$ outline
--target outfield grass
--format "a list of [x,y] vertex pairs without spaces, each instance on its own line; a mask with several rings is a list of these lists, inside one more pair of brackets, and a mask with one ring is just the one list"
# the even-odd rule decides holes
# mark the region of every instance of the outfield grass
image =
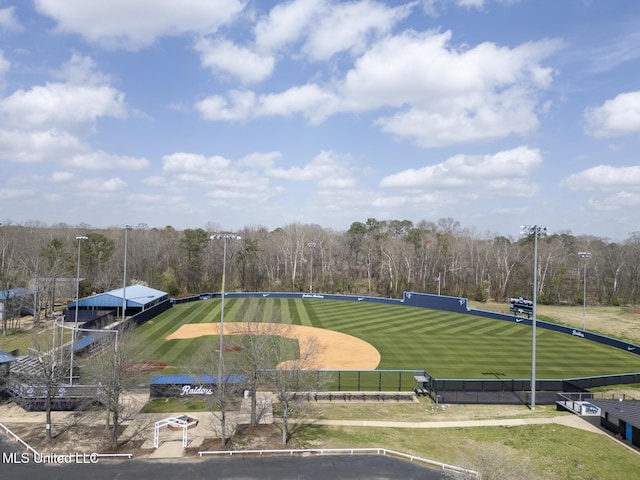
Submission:
[[[352,335],[371,343],[382,354],[378,369],[426,370],[436,378],[529,378],[531,363],[531,327],[515,323],[429,309],[373,303],[309,299],[246,298],[225,300],[225,322],[260,320],[270,320],[275,313],[283,322],[329,329]],[[640,371],[640,356],[573,336],[537,328],[537,379],[550,379],[605,375]],[[220,322],[220,299],[214,299],[177,305],[140,327],[140,331],[146,338],[143,354],[146,360],[161,360],[172,366],[182,366],[185,357],[193,357],[198,350],[215,346],[219,337],[202,337],[197,339],[165,341],[165,337],[187,323]]]

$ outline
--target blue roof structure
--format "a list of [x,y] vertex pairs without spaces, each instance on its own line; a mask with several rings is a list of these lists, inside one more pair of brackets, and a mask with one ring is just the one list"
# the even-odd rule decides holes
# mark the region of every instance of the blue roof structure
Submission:
[[17,360],[17,358],[4,351],[0,350],[0,364],[12,363],[13,362]]
[[34,295],[35,291],[30,289],[24,288],[13,288],[15,289],[4,290],[0,290],[0,301],[4,301],[8,298],[19,298],[23,296],[30,295]]
[[[120,308],[123,304],[123,295],[126,295],[126,307],[143,307],[169,295],[165,292],[141,285],[126,286],[126,290],[122,288],[84,298],[77,301],[80,308],[86,307],[101,308]],[[68,302],[68,308],[74,308],[76,305],[76,301]]]
[[[150,382],[151,385],[176,385],[199,384],[218,384],[218,375],[196,374],[192,375],[186,374],[166,374],[153,377]],[[230,374],[225,377],[225,383],[230,384],[236,384],[245,382],[248,376],[244,375]]]

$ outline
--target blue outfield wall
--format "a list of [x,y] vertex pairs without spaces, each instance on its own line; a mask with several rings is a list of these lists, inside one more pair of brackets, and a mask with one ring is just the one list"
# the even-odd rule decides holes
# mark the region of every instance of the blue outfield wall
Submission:
[[[532,326],[534,319],[515,316],[514,315],[468,308],[468,299],[459,297],[448,297],[422,293],[404,292],[404,304],[409,305],[453,312],[523,324]],[[536,327],[542,328],[586,339],[627,351],[636,354],[640,354],[640,346],[632,343],[591,332],[582,330],[567,326],[545,321],[537,320]]]

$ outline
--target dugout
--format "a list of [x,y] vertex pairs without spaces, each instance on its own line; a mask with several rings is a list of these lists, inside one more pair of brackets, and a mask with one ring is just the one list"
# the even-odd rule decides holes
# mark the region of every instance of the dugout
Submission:
[[[150,398],[163,398],[208,397],[214,395],[218,384],[218,375],[197,374],[193,375],[185,374],[166,374],[153,377],[150,382]],[[232,387],[236,391],[240,392],[247,379],[246,375],[229,374],[224,377],[224,383]]]
[[609,400],[591,399],[590,402],[600,408],[601,414],[601,426],[612,432],[625,440],[630,441],[635,447],[640,447],[640,401],[636,400]]

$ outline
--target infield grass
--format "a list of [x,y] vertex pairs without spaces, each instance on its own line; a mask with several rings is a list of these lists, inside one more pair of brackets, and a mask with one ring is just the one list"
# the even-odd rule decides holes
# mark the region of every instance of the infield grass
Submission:
[[[381,354],[380,370],[425,370],[436,378],[529,378],[531,365],[531,327],[521,324],[429,309],[373,303],[316,299],[245,298],[225,300],[225,322],[244,321],[268,321],[275,314],[281,322],[329,329],[355,336],[372,344]],[[573,336],[537,328],[537,377],[542,380],[640,372],[640,356]],[[140,332],[146,339],[143,354],[144,359],[164,361],[171,366],[180,366],[186,356],[193,356],[202,348],[212,348],[218,340],[216,336],[184,340],[164,340],[168,335],[187,323],[220,322],[220,299],[213,299],[177,305],[140,327]],[[377,389],[378,377],[368,381]],[[390,381],[396,386],[397,380],[392,377]]]

